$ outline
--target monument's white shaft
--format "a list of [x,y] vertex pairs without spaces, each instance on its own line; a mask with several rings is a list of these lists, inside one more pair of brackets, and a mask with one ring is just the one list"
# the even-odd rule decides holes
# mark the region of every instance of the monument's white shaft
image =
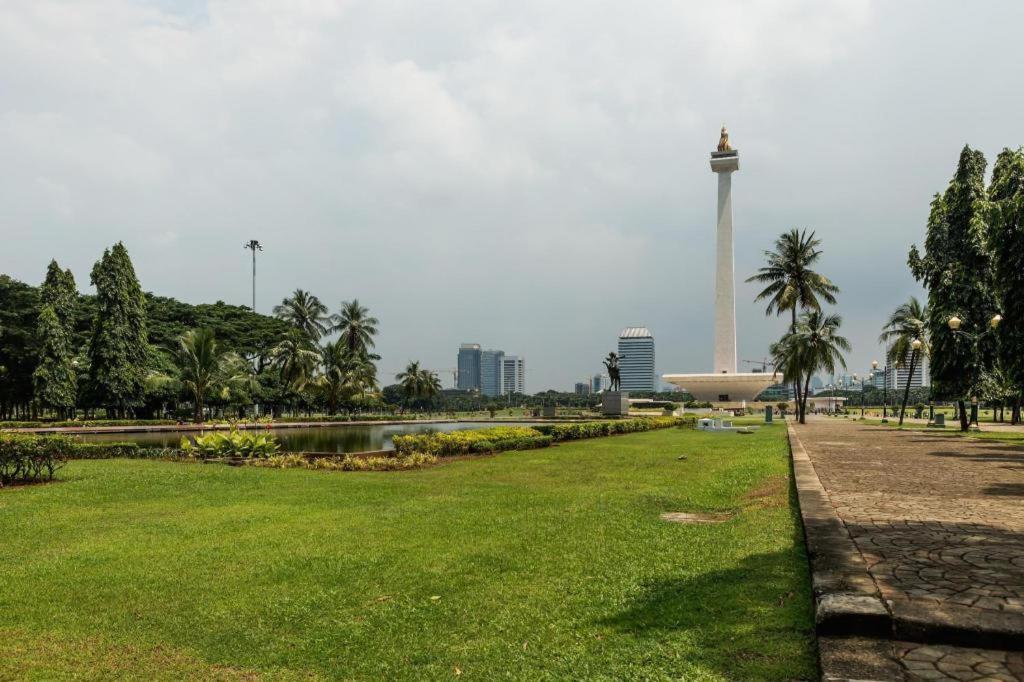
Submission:
[[733,225],[731,197],[731,183],[732,169],[716,171],[718,175],[717,232],[715,305],[714,332],[714,372],[736,373],[737,368],[734,273]]

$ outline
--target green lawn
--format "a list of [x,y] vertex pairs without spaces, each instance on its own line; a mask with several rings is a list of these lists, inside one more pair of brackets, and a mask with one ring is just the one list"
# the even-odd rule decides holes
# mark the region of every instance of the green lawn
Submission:
[[[458,461],[413,472],[351,473],[263,469],[131,460],[73,461],[53,484],[0,490],[0,679],[61,677],[439,679],[810,679],[816,677],[809,582],[788,471],[785,428],[775,425],[751,435],[701,433],[671,429]],[[734,511],[736,518],[719,525],[682,525],[658,520],[664,511]]]

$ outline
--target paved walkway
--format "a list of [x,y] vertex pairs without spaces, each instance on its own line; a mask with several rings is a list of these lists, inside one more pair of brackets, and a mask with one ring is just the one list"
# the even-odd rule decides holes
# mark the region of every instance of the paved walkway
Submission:
[[[1024,648],[1024,448],[936,432],[898,431],[839,419],[819,418],[795,428],[796,437],[806,452],[833,508],[841,519],[895,623],[911,624],[915,642],[897,642],[893,648],[910,679],[1024,679],[1024,661],[1020,654],[998,650]],[[947,643],[933,647],[932,636]],[[972,644],[972,649],[945,645]]]

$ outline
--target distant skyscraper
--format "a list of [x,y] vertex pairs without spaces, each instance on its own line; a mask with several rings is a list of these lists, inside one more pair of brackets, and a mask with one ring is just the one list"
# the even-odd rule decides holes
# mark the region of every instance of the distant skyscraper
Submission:
[[481,377],[481,393],[486,396],[497,396],[503,393],[503,380],[505,352],[501,350],[482,350],[480,357],[481,367],[480,371]]
[[655,371],[655,349],[653,336],[646,327],[629,327],[622,331],[618,340],[618,354],[621,358],[619,363],[620,371],[620,388],[624,391],[648,391],[652,392],[656,390]]
[[[905,390],[910,372],[911,352],[908,352],[902,364],[898,367],[890,364],[887,379],[889,390]],[[926,357],[918,357],[915,362],[914,374],[910,379],[910,388],[914,389],[929,385],[928,380],[929,376]]]
[[514,393],[525,394],[525,362],[524,358],[518,356],[506,355],[503,360],[503,394]]
[[591,382],[591,393],[596,394],[602,392],[603,383],[603,379],[602,375],[598,374],[592,377]]
[[590,394],[590,382],[576,382],[574,389],[575,394],[580,395],[586,395]]
[[458,372],[457,388],[461,390],[481,390],[481,348],[479,344],[464,343],[459,347],[457,364]]

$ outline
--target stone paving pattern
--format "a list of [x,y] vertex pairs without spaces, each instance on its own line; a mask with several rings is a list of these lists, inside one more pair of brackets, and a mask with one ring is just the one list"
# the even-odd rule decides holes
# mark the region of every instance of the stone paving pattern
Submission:
[[[882,597],[896,610],[906,607],[920,613],[935,612],[937,621],[1000,623],[1012,630],[1024,631],[1024,448],[1005,443],[965,438],[942,432],[900,431],[840,419],[818,418],[796,428],[796,434],[808,454],[833,507],[846,526]],[[911,679],[985,680],[1024,680],[1021,653],[897,642],[896,654]]]
[[1024,656],[1019,652],[1009,652],[992,650],[931,645],[903,642],[896,642],[896,656],[905,669],[908,680],[1006,681],[1011,682],[1024,678]]

